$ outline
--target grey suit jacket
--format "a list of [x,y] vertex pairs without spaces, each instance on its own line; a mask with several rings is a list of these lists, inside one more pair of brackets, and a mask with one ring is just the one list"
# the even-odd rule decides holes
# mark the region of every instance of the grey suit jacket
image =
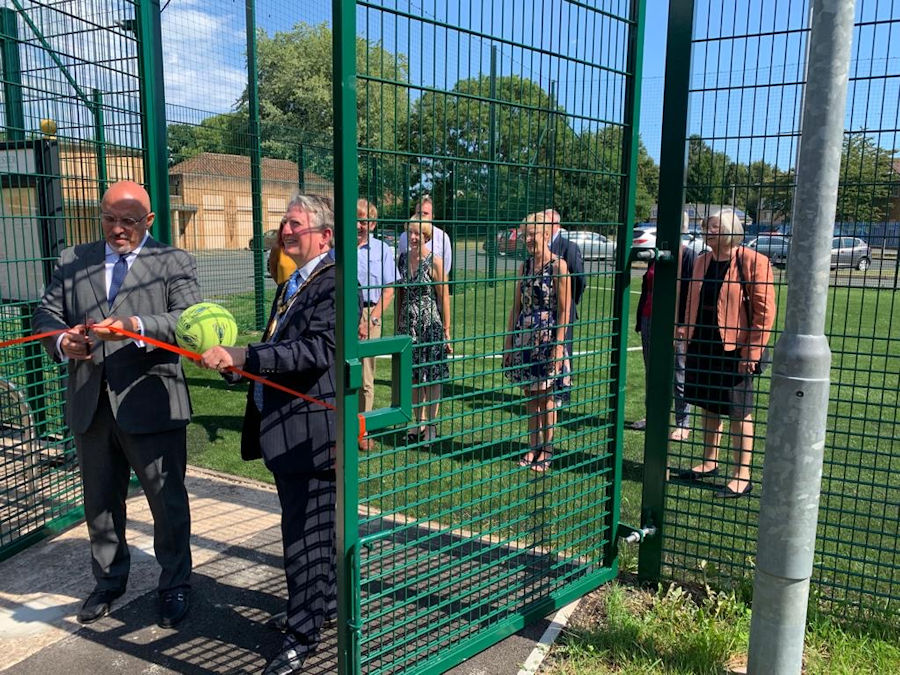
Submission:
[[[143,323],[145,336],[174,343],[175,325],[182,311],[201,300],[194,259],[186,252],[148,238],[128,272],[112,307],[108,306],[105,278],[105,243],[101,241],[68,248],[62,252],[45,293],[33,316],[32,329],[36,333],[74,326],[89,318],[98,322],[109,316],[139,316]],[[152,346],[138,347],[132,340],[106,342],[97,340],[92,351],[92,361],[68,361],[67,422],[74,433],[84,433],[95,415],[102,384],[106,383],[113,415],[122,429],[130,433],[153,433],[186,426],[190,419],[190,402],[179,355]],[[45,350],[57,361],[56,337],[44,339]]]

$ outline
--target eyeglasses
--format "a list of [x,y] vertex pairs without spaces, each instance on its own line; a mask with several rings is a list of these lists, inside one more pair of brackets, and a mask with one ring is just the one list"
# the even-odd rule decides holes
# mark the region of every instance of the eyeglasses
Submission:
[[119,223],[124,227],[129,228],[133,228],[145,219],[146,219],[150,212],[146,213],[138,219],[127,217],[121,218],[108,213],[101,213],[101,219],[104,225],[112,227]]
[[293,234],[297,235],[306,234],[310,232],[319,232],[324,231],[329,228],[311,226],[298,221],[288,220],[282,220],[279,227],[282,229],[286,226],[290,229]]

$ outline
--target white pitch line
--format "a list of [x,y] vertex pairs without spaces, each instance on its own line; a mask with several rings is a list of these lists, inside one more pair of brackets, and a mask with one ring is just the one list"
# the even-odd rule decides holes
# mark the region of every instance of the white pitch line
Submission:
[[[448,359],[473,359],[477,358],[488,359],[497,359],[502,358],[502,354],[463,355],[465,354],[451,354]],[[588,356],[596,354],[597,352],[578,351],[580,352],[575,352],[574,356]],[[373,358],[380,359],[389,359],[393,356],[389,354],[384,354],[382,355],[377,355]],[[632,347],[628,347],[627,352],[638,351],[643,348],[639,346]]]
[[[614,291],[615,289],[611,287],[589,285],[586,287],[590,289],[597,290]],[[630,290],[629,292],[632,294],[640,295],[642,291]]]
[[580,598],[567,605],[558,611],[519,671],[516,675],[534,675],[537,671],[561,631],[567,624],[572,614],[579,604]]

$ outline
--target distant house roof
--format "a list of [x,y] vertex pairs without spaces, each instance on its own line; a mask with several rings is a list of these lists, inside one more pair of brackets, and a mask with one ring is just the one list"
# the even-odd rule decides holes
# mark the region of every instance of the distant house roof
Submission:
[[[174,165],[169,170],[169,175],[183,175],[187,174],[250,179],[250,157],[243,155],[204,152]],[[298,178],[298,164],[289,160],[262,158],[262,178],[266,181],[272,181],[296,183]],[[332,188],[330,181],[309,171],[304,171],[305,183]]]

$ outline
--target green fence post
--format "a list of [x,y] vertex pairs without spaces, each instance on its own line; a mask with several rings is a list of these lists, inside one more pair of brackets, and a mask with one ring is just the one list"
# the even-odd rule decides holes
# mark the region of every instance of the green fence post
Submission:
[[[630,13],[631,17],[627,50],[627,71],[631,74],[626,80],[624,107],[629,124],[622,128],[622,162],[621,169],[624,185],[621,191],[619,213],[623,215],[616,241],[625,243],[616,247],[616,269],[624,270],[616,287],[612,317],[616,317],[615,334],[616,338],[612,384],[612,396],[617,402],[615,424],[611,432],[615,434],[615,445],[613,479],[613,500],[607,520],[612,533],[617,533],[620,517],[621,497],[622,458],[624,445],[624,402],[626,398],[627,348],[630,331],[629,306],[631,275],[630,253],[637,186],[637,169],[638,165],[640,102],[645,6],[644,0],[632,0]],[[607,551],[604,566],[618,566],[618,547],[615,542]]]
[[338,603],[338,672],[343,675],[360,672],[360,640],[361,620],[357,606],[359,550],[359,463],[357,442],[358,428],[358,391],[363,379],[358,340],[354,339],[358,322],[355,218],[358,189],[356,111],[356,0],[333,0],[333,104],[335,128],[334,145],[337,290],[336,364],[338,407],[344,412],[339,417],[336,459],[337,481],[337,511],[336,515]]
[[660,575],[662,558],[663,520],[667,471],[667,442],[669,412],[672,401],[674,368],[673,342],[680,248],[686,154],[686,138],[692,30],[694,10],[693,0],[671,0],[669,10],[663,114],[661,136],[660,181],[658,216],[658,248],[668,248],[673,254],[670,260],[658,264],[655,272],[651,316],[652,343],[647,376],[654,395],[647,403],[647,423],[645,443],[642,500],[642,524],[653,524],[657,529],[657,536],[645,539],[640,546],[638,566],[639,579],[644,582],[658,582]]
[[488,262],[488,286],[494,286],[496,277],[497,255],[496,242],[498,229],[497,220],[498,209],[496,153],[496,91],[497,47],[492,45],[491,50],[489,87],[489,161],[487,169],[488,184],[487,188],[488,212],[488,224],[486,229]]
[[5,123],[6,133],[9,140],[24,140],[24,112],[21,83],[21,71],[17,23],[17,12],[10,8],[0,8],[0,58],[2,58],[2,67],[3,87],[5,103]]
[[163,243],[172,244],[171,215],[169,199],[167,136],[160,14],[159,0],[138,0],[138,20],[140,91],[144,165],[144,179],[156,217],[154,221],[154,237]]
[[298,146],[298,189],[302,194],[305,190],[305,169],[304,144],[300,143]]
[[262,330],[265,325],[267,308],[265,299],[262,212],[262,195],[260,119],[258,88],[257,47],[255,15],[255,0],[246,0],[247,67],[248,71],[248,92],[250,172],[253,244],[254,290],[254,298],[255,320],[257,329]]
[[101,199],[107,188],[108,182],[104,116],[103,109],[103,93],[98,89],[94,89],[92,97],[93,104],[94,132],[94,137],[98,183],[98,187],[99,199]]

